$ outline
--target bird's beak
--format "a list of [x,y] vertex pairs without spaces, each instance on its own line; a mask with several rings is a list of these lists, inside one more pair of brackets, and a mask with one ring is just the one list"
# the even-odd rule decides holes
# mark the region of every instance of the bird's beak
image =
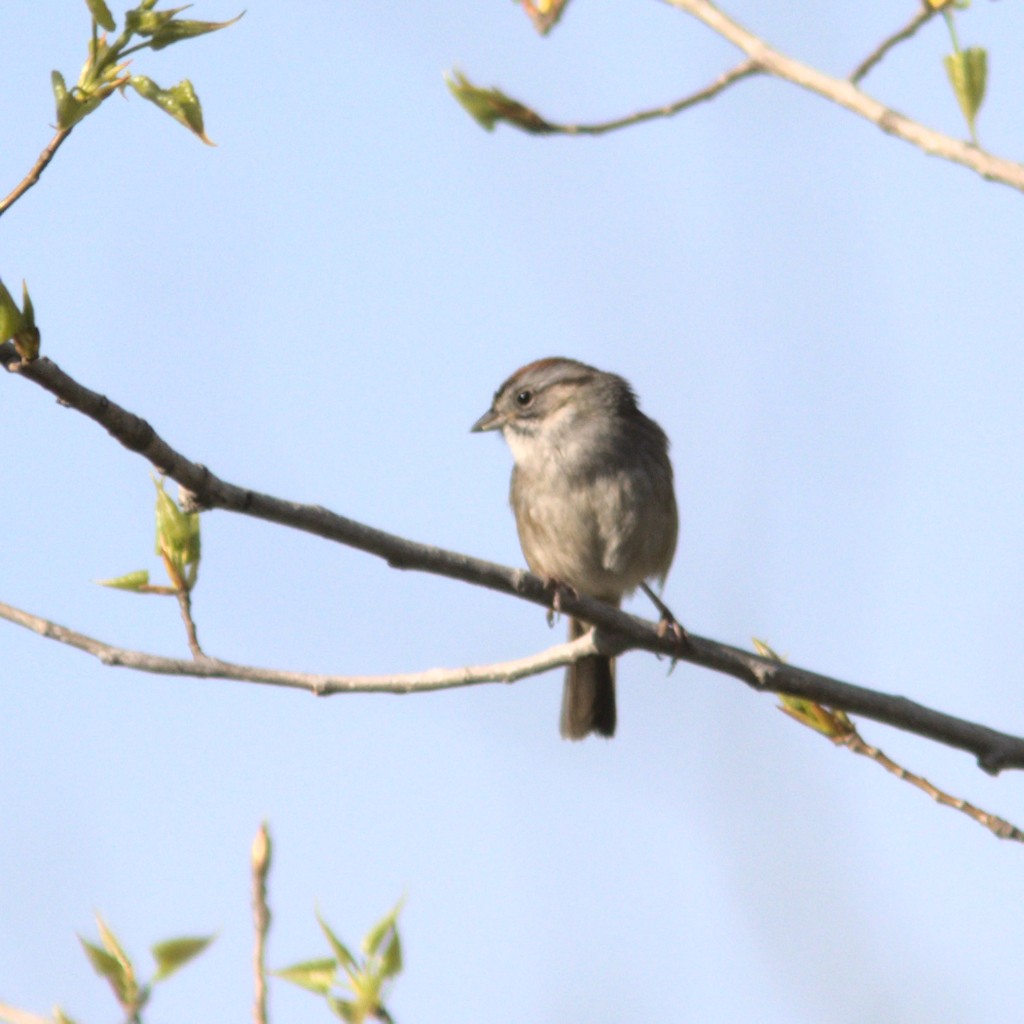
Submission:
[[471,432],[481,432],[499,429],[503,426],[503,418],[493,408],[489,410],[475,422],[471,428]]

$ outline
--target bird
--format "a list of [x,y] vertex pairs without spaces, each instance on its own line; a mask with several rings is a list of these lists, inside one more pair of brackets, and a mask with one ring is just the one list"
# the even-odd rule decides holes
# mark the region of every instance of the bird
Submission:
[[[471,432],[501,431],[514,459],[509,495],[522,550],[531,571],[555,587],[556,602],[559,585],[616,606],[638,587],[653,579],[663,586],[677,548],[678,516],[668,438],[660,426],[640,410],[635,393],[626,379],[570,358],[548,357],[529,363],[508,377],[495,392],[490,408],[472,425]],[[612,738],[617,724],[614,658],[592,654],[567,666],[559,729],[566,739],[578,740],[592,734]],[[570,618],[569,639],[583,636],[588,626]]]

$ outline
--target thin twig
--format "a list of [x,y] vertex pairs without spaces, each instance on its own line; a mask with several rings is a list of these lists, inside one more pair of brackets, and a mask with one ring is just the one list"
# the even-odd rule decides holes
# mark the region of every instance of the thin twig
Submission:
[[191,594],[174,561],[166,551],[161,550],[161,556],[167,573],[173,584],[173,591],[177,599],[185,628],[188,646],[194,658],[200,660],[206,658],[198,639],[196,626],[191,612]]
[[937,13],[936,9],[925,3],[904,27],[882,41],[854,70],[849,77],[849,81],[853,84],[859,83],[887,54],[893,47],[910,38]]
[[[911,772],[865,741],[852,720],[844,711],[826,707],[819,703],[782,695],[779,707],[785,714],[806,727],[855,753],[866,757],[900,779],[909,783],[928,795],[941,805],[956,809],[989,830],[999,838],[1024,842],[1024,833],[1009,822],[939,789],[922,777]],[[785,659],[762,640],[753,638],[756,651],[777,663],[784,663]]]
[[253,1024],[268,1024],[268,1013],[266,971],[266,942],[271,920],[267,897],[267,886],[271,860],[271,842],[267,825],[264,820],[255,838],[251,852],[252,880],[252,904],[255,936],[253,956],[254,986]]
[[25,177],[0,204],[0,216],[26,192],[37,183],[41,175],[61,145],[71,133],[73,127],[59,129],[48,144],[43,150],[33,166]]
[[31,1013],[0,1002],[0,1021],[8,1022],[8,1024],[52,1024],[52,1019]]
[[640,111],[624,117],[594,124],[561,124],[544,120],[546,134],[585,135],[596,136],[655,119],[669,117],[715,97],[737,81],[761,73],[761,69],[751,60],[745,60],[720,76],[706,87],[672,103]]
[[[54,394],[61,402],[101,424],[119,443],[149,460],[157,470],[190,490],[204,507],[225,509],[299,530],[384,558],[391,567],[427,572],[494,590],[549,608],[552,600],[551,587],[532,574],[403,538],[330,512],[327,508],[288,501],[227,482],[172,448],[146,421],[78,383],[46,357],[26,364],[10,344],[0,345],[0,365]],[[867,717],[974,754],[983,770],[995,774],[1004,769],[1024,767],[1024,740],[916,703],[905,698],[854,685],[691,634],[682,642],[673,635],[660,635],[656,625],[582,594],[561,594],[561,611],[598,628],[593,640],[600,654],[636,648],[666,655],[733,676],[758,691],[786,693]],[[173,670],[135,663],[133,667],[162,673],[252,679],[252,675],[224,671],[224,663],[210,659],[210,663],[181,661]],[[260,681],[290,686],[289,674],[262,671]],[[484,680],[470,676],[458,682],[444,682],[442,686],[463,685]],[[87,638],[75,645],[87,650],[96,643]],[[110,664],[126,663],[90,651]],[[411,687],[379,687],[403,693]],[[50,633],[26,622],[20,623],[46,635]],[[135,659],[135,653],[112,649]],[[415,689],[431,688],[418,682]],[[539,667],[524,675],[547,669]]]
[[663,0],[668,4],[691,15],[741,50],[763,71],[826,98],[865,119],[886,133],[896,136],[927,153],[969,168],[988,180],[1005,184],[1024,192],[1024,165],[993,155],[971,143],[939,133],[891,109],[862,91],[852,81],[835,78],[784,55],[730,18],[708,0]]
[[878,748],[866,743],[854,727],[848,734],[834,738],[834,742],[845,747],[855,753],[867,757],[898,778],[918,788],[940,804],[958,810],[989,830],[999,838],[1024,842],[1024,832],[1009,822],[977,807],[963,799],[955,797],[939,789],[927,780],[911,772],[891,759]]
[[496,682],[509,683],[560,667],[602,651],[593,632],[526,657],[488,665],[430,669],[422,672],[371,676],[350,676],[299,672],[243,665],[205,656],[200,660],[171,658],[112,645],[7,604],[0,602],[0,618],[91,655],[107,666],[126,668],[153,674],[202,678],[216,678],[305,690],[317,696],[328,696],[341,693],[384,693],[403,694],[434,691]]
[[202,659],[206,657],[199,643],[195,624],[191,610],[191,600],[190,591],[186,588],[176,588],[175,592],[185,628],[188,646],[195,659]]

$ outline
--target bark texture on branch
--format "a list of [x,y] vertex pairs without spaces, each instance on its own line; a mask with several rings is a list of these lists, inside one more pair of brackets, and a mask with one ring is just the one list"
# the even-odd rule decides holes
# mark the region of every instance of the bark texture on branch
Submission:
[[[0,363],[13,373],[46,389],[63,403],[96,421],[125,447],[146,457],[157,469],[187,489],[202,507],[225,509],[307,532],[385,559],[393,567],[428,572],[498,591],[549,608],[553,590],[533,574],[393,535],[333,513],[322,506],[291,502],[230,483],[175,450],[143,419],[75,381],[48,358],[24,363],[9,343],[0,347]],[[673,635],[660,635],[656,625],[585,596],[560,592],[560,611],[595,625],[594,643],[607,654],[640,648],[698,665],[736,678],[757,690],[786,693],[854,713],[974,754],[983,770],[994,774],[1009,768],[1024,768],[1024,739],[923,706],[907,699],[861,687],[690,634],[682,645]],[[206,658],[182,663],[184,674],[223,676],[222,663]]]

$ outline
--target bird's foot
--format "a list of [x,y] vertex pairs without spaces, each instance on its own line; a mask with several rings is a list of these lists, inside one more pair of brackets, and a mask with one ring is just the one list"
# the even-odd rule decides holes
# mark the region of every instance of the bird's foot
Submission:
[[[642,583],[641,587],[654,604],[660,615],[657,631],[659,638],[663,639],[671,634],[680,653],[688,651],[693,647],[689,634],[667,606],[651,589],[646,583]],[[677,655],[673,653],[669,673],[673,670],[678,659]]]
[[579,598],[579,593],[576,589],[553,578],[545,578],[545,586],[552,590],[551,608],[547,612],[547,620],[549,627],[553,626],[562,611],[562,604],[563,594],[575,599]]

